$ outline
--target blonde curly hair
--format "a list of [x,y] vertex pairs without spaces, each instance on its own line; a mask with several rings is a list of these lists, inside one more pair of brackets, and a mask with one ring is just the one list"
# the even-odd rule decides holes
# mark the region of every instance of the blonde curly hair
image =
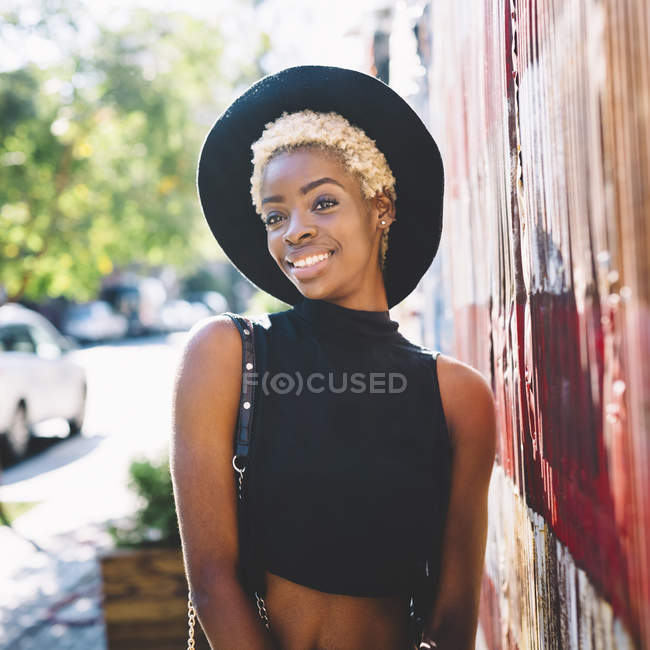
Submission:
[[[359,180],[363,196],[368,200],[374,197],[377,192],[384,190],[395,203],[397,198],[395,187],[396,181],[384,155],[377,147],[375,142],[360,128],[352,125],[346,118],[335,112],[316,112],[308,109],[290,113],[284,111],[280,117],[266,124],[262,135],[251,146],[254,171],[251,177],[251,196],[256,212],[262,217],[261,191],[263,171],[274,156],[303,147],[314,147],[326,150],[337,155],[347,171],[355,175]],[[384,272],[386,255],[388,247],[388,227],[382,234],[380,245],[380,267]]]

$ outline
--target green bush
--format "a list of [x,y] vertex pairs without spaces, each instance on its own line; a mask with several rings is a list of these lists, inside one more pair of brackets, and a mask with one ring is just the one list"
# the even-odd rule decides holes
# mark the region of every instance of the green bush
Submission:
[[151,546],[177,548],[181,545],[174,499],[168,456],[166,456],[157,462],[146,459],[132,461],[129,470],[130,477],[129,486],[138,496],[141,503],[128,525],[120,526],[109,524],[108,529],[117,547],[136,547]]

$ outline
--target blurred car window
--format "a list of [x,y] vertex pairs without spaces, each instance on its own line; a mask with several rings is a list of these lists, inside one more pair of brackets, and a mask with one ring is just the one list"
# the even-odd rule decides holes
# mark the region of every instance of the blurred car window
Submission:
[[70,319],[81,319],[89,317],[91,313],[91,306],[88,304],[83,304],[79,305],[74,305],[70,306],[67,316]]
[[62,351],[60,338],[56,338],[49,332],[46,329],[35,324],[29,324],[29,332],[36,345],[37,353],[41,356],[51,358],[55,358],[61,355]]
[[58,341],[48,332],[43,328],[36,325],[30,325],[30,333],[35,342],[37,346],[41,344],[53,344],[58,346]]
[[0,350],[8,352],[21,352],[34,354],[36,351],[36,345],[29,332],[28,328],[23,325],[18,324],[10,325],[0,326]]
[[108,303],[100,301],[93,302],[71,306],[69,313],[69,317],[73,319],[85,319],[93,317],[98,317],[112,315],[113,311]]
[[92,308],[94,315],[112,315],[113,311],[107,302],[94,302]]

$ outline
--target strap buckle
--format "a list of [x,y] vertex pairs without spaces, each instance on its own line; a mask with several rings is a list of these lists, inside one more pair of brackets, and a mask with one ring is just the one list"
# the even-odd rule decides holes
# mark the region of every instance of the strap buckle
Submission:
[[234,469],[242,476],[247,466],[247,462],[243,463],[245,464],[241,468],[237,466],[236,461],[239,459],[244,459],[247,461],[247,456],[242,455],[238,454],[234,454],[232,460],[232,464]]

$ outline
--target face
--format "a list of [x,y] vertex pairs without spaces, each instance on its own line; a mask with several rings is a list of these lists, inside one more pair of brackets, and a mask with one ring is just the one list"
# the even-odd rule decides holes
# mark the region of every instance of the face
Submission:
[[334,154],[320,150],[305,148],[276,155],[266,166],[262,179],[262,217],[267,230],[268,250],[280,268],[304,296],[315,299],[324,299],[354,308],[365,309],[387,309],[385,292],[378,256],[381,235],[394,219],[394,204],[386,194],[378,193],[371,201],[364,198],[358,178],[346,170]]

